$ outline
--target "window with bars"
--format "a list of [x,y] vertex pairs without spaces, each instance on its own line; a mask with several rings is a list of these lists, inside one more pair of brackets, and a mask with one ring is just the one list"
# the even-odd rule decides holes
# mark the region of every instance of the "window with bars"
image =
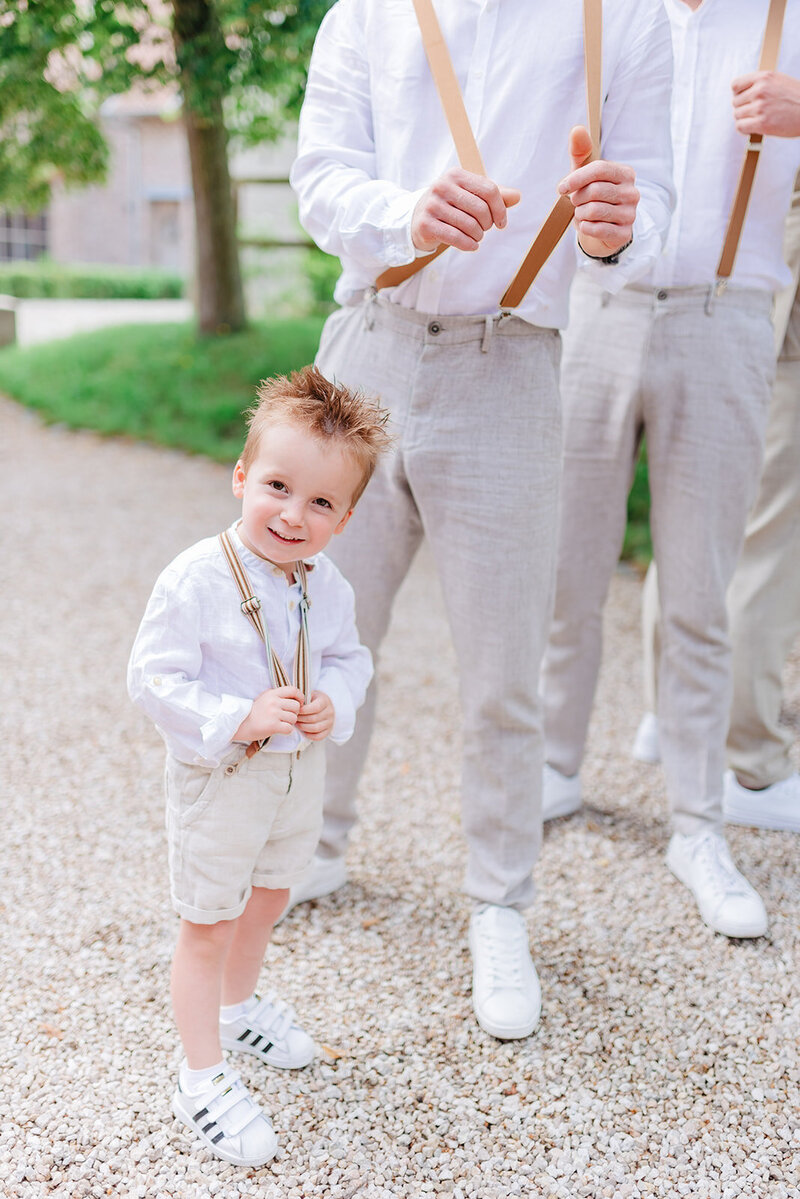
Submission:
[[32,216],[21,213],[14,213],[0,210],[0,261],[34,260],[45,254],[48,248],[47,233],[47,214],[43,212]]

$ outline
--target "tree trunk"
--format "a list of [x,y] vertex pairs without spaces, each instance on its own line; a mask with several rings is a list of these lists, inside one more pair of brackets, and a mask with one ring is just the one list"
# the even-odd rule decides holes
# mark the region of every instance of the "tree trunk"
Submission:
[[212,0],[173,0],[175,42],[183,96],[184,121],[187,132],[194,200],[196,239],[196,298],[200,333],[225,333],[242,329],[246,322],[236,229],[236,216],[228,162],[228,140],[223,118],[223,99],[226,90],[225,45]]

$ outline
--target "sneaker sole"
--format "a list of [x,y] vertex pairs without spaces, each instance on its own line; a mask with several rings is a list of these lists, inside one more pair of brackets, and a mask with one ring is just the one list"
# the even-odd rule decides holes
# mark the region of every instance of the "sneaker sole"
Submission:
[[257,1046],[245,1044],[236,1039],[220,1035],[221,1049],[249,1054],[257,1057],[266,1064],[274,1068],[285,1069],[300,1069],[310,1065],[316,1055],[316,1048],[312,1045],[307,1056],[303,1056],[290,1060],[278,1060],[269,1056],[273,1049],[264,1052]]
[[265,1155],[260,1155],[255,1158],[245,1158],[240,1155],[221,1149],[218,1144],[214,1144],[210,1137],[202,1131],[189,1113],[185,1112],[180,1103],[179,1097],[175,1093],[172,1100],[172,1110],[175,1118],[199,1138],[214,1156],[235,1165],[257,1167],[265,1164],[275,1156],[278,1146],[277,1136],[273,1133],[271,1148]]
[[540,1011],[531,1023],[511,1029],[494,1025],[482,1017],[474,1000],[473,1001],[473,1010],[478,1024],[482,1030],[499,1040],[510,1040],[525,1039],[532,1035],[539,1022]]
[[567,817],[576,814],[581,810],[582,804],[581,798],[575,799],[570,798],[568,799],[563,799],[547,806],[547,810],[543,812],[543,821]]
[[756,938],[766,935],[768,928],[768,922],[764,920],[754,923],[730,924],[724,927],[721,923],[712,921],[703,910],[687,878],[682,872],[680,864],[671,859],[668,853],[666,860],[666,864],[677,880],[683,884],[692,895],[702,920],[713,931],[734,939],[747,939]]

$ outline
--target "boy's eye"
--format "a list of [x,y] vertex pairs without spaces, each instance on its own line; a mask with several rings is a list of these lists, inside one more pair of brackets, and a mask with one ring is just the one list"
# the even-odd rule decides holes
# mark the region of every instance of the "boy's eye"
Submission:
[[271,480],[268,482],[268,486],[273,489],[281,492],[285,492],[287,490],[285,484],[278,480]]
[[326,498],[319,497],[313,502],[318,506],[328,509],[332,507],[330,503]]

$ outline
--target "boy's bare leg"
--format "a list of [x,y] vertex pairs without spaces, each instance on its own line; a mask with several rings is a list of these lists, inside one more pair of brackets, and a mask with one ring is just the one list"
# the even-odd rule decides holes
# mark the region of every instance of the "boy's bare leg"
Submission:
[[254,887],[244,912],[235,923],[235,930],[224,965],[221,988],[221,1003],[226,1006],[243,1002],[253,995],[267,946],[271,937],[275,922],[286,906],[289,893],[288,889],[276,890]]
[[174,1014],[189,1069],[198,1070],[215,1065],[223,1059],[219,1036],[219,1012],[221,997],[223,970],[236,929],[237,921],[222,921],[212,925],[197,924],[182,918],[172,967],[171,990]]

